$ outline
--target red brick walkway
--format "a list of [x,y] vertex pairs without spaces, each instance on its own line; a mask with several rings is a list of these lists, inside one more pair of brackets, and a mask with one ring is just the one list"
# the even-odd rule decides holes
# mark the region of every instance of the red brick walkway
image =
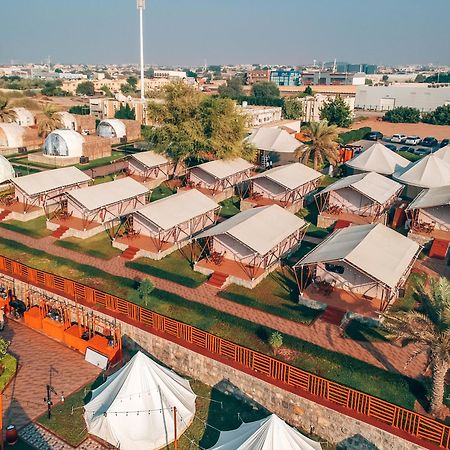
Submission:
[[[3,404],[4,412],[3,416],[5,426],[12,422],[17,428],[21,428],[44,413],[47,407],[44,401],[46,394],[46,386],[49,382],[51,372],[51,384],[60,396],[63,391],[66,396],[79,389],[97,376],[100,372],[98,368],[84,361],[84,357],[80,354],[57,342],[17,322],[9,320],[1,336],[11,341],[10,353],[18,358],[20,368],[16,377],[4,392]],[[54,394],[54,402],[59,401],[59,396]]]
[[[307,326],[249,307],[218,297],[214,288],[205,284],[195,289],[189,288],[166,280],[146,275],[159,288],[179,295],[189,300],[208,305],[220,311],[278,330],[283,333],[291,335],[333,351],[339,352],[353,357],[389,371],[397,371],[413,377],[419,376],[424,373],[426,359],[424,354],[419,355],[414,362],[405,368],[406,363],[414,349],[411,345],[403,349],[393,344],[382,342],[359,342],[342,337],[340,330],[337,326],[317,320],[313,325]],[[54,238],[48,237],[37,240],[9,230],[2,229],[1,233],[4,238],[18,241],[26,245],[46,252],[53,255],[71,259],[80,263],[91,265],[111,274],[133,279],[137,277],[142,279],[143,273],[126,267],[124,258],[116,257],[107,261],[79,253],[57,246],[53,245]]]

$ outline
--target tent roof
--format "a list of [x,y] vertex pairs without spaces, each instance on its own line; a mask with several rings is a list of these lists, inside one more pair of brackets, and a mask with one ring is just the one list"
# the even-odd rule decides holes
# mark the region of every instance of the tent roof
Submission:
[[247,139],[252,144],[259,150],[270,151],[281,153],[293,153],[303,144],[285,130],[278,128],[260,128],[253,132]]
[[450,164],[450,144],[446,146],[445,146],[434,152],[434,155],[445,161],[446,163]]
[[321,450],[322,448],[320,444],[304,436],[298,431],[288,425],[276,415],[272,414],[264,419],[242,424],[237,429],[229,431],[222,431],[217,442],[210,450],[276,450],[280,449],[287,450]]
[[170,370],[161,366],[139,351],[128,363],[111,376],[99,387],[93,391],[91,401],[85,405],[84,417],[87,425],[88,432],[101,438],[122,450],[142,450],[155,449],[164,447],[174,440],[174,431],[173,408],[177,408],[177,430],[180,435],[185,431],[195,416],[195,402],[196,396],[190,387],[189,382]]
[[131,154],[129,158],[134,159],[142,164],[148,168],[152,168],[169,163],[169,160],[162,155],[152,151],[147,151]]
[[155,224],[159,228],[163,230],[168,230],[182,223],[216,209],[220,206],[207,196],[196,190],[179,191],[178,193],[150,203],[136,210],[134,213],[141,216]]
[[391,175],[396,171],[409,165],[409,161],[396,153],[390,150],[381,143],[377,142],[361,153],[346,163],[346,165],[354,169],[366,172],[376,172],[385,175]]
[[419,160],[403,170],[399,170],[393,174],[393,178],[404,184],[414,186],[426,188],[445,186],[450,184],[450,164],[447,164],[444,160],[433,154],[430,154]]
[[68,193],[68,197],[73,199],[84,208],[89,211],[93,211],[97,209],[145,194],[148,192],[148,188],[133,179],[129,177],[126,177],[109,182],[83,188],[72,191]]
[[71,123],[74,122],[76,123],[76,120],[74,115],[66,111],[62,111],[58,113],[58,114],[61,120],[61,121],[64,125],[64,127],[69,128],[69,124],[71,127]]
[[225,234],[237,240],[258,254],[262,256],[266,254],[287,237],[296,231],[306,226],[306,222],[278,205],[267,206],[254,208],[241,212],[229,219],[201,233],[198,238]]
[[323,174],[301,163],[294,163],[273,168],[262,173],[255,175],[251,179],[267,178],[276,183],[288,189],[293,190],[309,182],[320,178]]
[[242,158],[234,158],[236,159],[224,160],[222,159],[210,161],[196,166],[194,167],[200,169],[217,179],[224,179],[238,173],[245,171],[254,167],[254,165],[247,161]]
[[0,183],[5,183],[3,182],[8,181],[15,177],[15,172],[13,167],[9,161],[2,155],[0,155]]
[[322,190],[319,194],[339,190],[345,188],[352,188],[367,197],[382,205],[386,202],[402,189],[402,185],[390,179],[375,172],[369,172],[360,174],[353,175],[340,179]]
[[36,173],[15,178],[13,182],[18,188],[29,196],[33,196],[58,189],[63,188],[90,181],[90,177],[77,168],[73,167],[65,167]]
[[65,142],[67,146],[69,152],[69,156],[81,156],[83,152],[82,151],[83,145],[85,141],[85,137],[76,131],[69,129],[58,129],[53,131],[47,136],[44,146],[46,145],[47,141],[51,141],[52,137],[56,135],[60,136]]
[[407,209],[410,210],[421,208],[427,208],[441,206],[446,206],[450,205],[450,185],[439,187],[426,189],[420,192],[420,193],[409,205]]
[[115,132],[117,137],[120,138],[126,136],[126,126],[124,122],[119,119],[112,118],[110,119],[102,119],[97,128],[97,130],[103,125],[110,125]]
[[391,288],[395,288],[417,254],[420,248],[417,243],[382,224],[370,224],[368,225],[353,226],[336,231],[299,261],[296,266],[332,261],[344,260]]
[[15,108],[11,108],[15,111],[17,117],[17,121],[34,123],[34,115],[29,109],[22,107],[13,107]]
[[10,123],[0,123],[0,129],[6,137],[7,142],[7,146],[12,148],[21,147],[23,144],[23,137],[25,132],[25,128],[21,126],[14,122]]

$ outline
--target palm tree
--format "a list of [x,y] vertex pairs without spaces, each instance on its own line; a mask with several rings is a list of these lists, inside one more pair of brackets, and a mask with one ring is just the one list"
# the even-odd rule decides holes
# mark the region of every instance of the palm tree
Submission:
[[410,358],[408,363],[416,356],[425,351],[428,356],[428,363],[432,371],[432,391],[430,403],[430,413],[437,415],[441,410],[444,396],[446,375],[450,362],[450,281],[444,277],[437,279],[430,279],[428,288],[420,282],[415,290],[420,304],[420,309],[416,311],[398,312],[385,314],[385,320],[384,325],[392,337],[406,343],[413,343],[417,345],[417,349]]
[[8,99],[4,98],[0,98],[0,122],[14,122],[18,116],[12,107]]
[[38,129],[39,135],[45,138],[49,134],[56,129],[63,128],[63,124],[56,108],[52,104],[48,104],[43,106],[42,114],[38,122]]
[[337,127],[334,125],[328,125],[327,120],[322,120],[319,122],[311,122],[301,130],[307,139],[307,145],[301,147],[296,151],[295,156],[298,159],[303,163],[306,164],[312,159],[314,169],[317,170],[324,162],[326,160],[332,165],[336,165],[339,159],[338,147],[339,149]]

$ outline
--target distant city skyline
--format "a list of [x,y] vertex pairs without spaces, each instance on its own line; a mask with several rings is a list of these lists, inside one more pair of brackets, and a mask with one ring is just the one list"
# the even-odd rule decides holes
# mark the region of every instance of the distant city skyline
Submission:
[[[432,0],[426,5],[415,0],[378,0],[376,4],[358,0],[324,0],[316,4],[300,0],[286,0],[280,4],[265,0],[229,0],[221,2],[214,0],[148,0],[144,15],[145,27],[145,62],[152,65],[197,66],[208,64],[279,64],[294,65],[333,60],[384,65],[429,64],[450,64],[449,39],[446,22],[450,14],[450,2],[446,0]],[[2,5],[3,21],[0,30],[0,64],[9,64],[12,59],[15,63],[44,62],[50,56],[53,63],[71,64],[137,64],[139,60],[138,14],[135,0],[78,0],[74,2],[51,0],[14,0]]]

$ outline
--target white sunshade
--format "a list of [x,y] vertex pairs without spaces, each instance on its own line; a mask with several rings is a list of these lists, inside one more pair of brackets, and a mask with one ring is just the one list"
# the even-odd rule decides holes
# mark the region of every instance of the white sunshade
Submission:
[[450,164],[450,144],[446,146],[445,146],[434,152],[434,155],[438,157],[448,164]]
[[189,220],[214,210],[220,206],[211,199],[197,190],[193,190],[181,191],[175,194],[148,204],[138,209],[134,212],[137,216],[141,216],[154,224],[158,228],[162,230],[168,230]]
[[162,155],[152,151],[148,151],[144,152],[141,152],[130,155],[130,159],[134,159],[135,160],[143,165],[148,168],[152,168],[160,166],[169,163],[169,160]]
[[247,170],[251,169],[255,166],[247,161],[241,158],[234,158],[236,159],[224,160],[222,159],[210,161],[199,165],[194,167],[200,169],[213,177],[217,179],[224,179],[231,176]]
[[0,155],[0,184],[10,180],[15,177],[15,172],[13,167],[9,161],[2,155]]
[[267,206],[254,208],[241,212],[229,219],[201,233],[198,238],[213,236],[226,235],[230,236],[258,254],[264,256],[277,245],[296,231],[306,226],[306,222],[278,205]]
[[281,153],[292,153],[302,146],[303,144],[285,130],[278,128],[259,128],[246,139],[259,150],[276,152]]
[[322,190],[319,194],[335,191],[345,188],[350,188],[354,189],[363,195],[382,205],[399,192],[402,188],[401,184],[383,176],[375,172],[369,172],[367,173],[357,174],[340,179]]
[[276,167],[254,176],[250,179],[256,180],[257,179],[266,178],[288,189],[293,190],[309,182],[319,179],[322,175],[321,173],[301,163],[295,163],[282,166]]
[[349,161],[344,164],[354,169],[366,172],[376,172],[383,175],[390,175],[397,171],[410,165],[410,161],[385,147],[382,143],[376,142],[370,147]]
[[322,263],[343,260],[358,268],[370,276],[391,288],[395,288],[417,255],[420,247],[417,243],[382,224],[369,224],[350,227],[336,231],[299,261],[295,266],[301,266],[307,264]]
[[247,423],[242,423],[237,429],[229,431],[222,431],[216,444],[209,450],[322,450],[321,445],[303,435],[298,431],[288,425],[276,415],[272,414],[264,419]]
[[161,366],[139,351],[127,364],[107,379],[105,383],[93,391],[91,401],[84,406],[84,415],[88,432],[123,450],[153,450],[165,447],[174,440],[174,427],[173,408],[176,407],[177,425],[177,435],[180,436],[188,427],[195,415],[195,404],[196,396],[190,387],[189,382],[170,370]]
[[410,204],[407,209],[410,210],[421,208],[426,208],[442,206],[450,206],[450,185],[434,188],[426,189],[421,192]]
[[[14,122],[15,123],[0,123],[0,135],[3,134],[6,139],[6,147],[14,148],[23,147],[23,137],[25,132],[25,128],[21,126]],[[1,139],[0,141],[0,147],[1,145]]]
[[400,170],[393,174],[393,178],[402,183],[408,185],[426,188],[438,187],[450,185],[450,164],[446,163],[444,160],[433,154],[430,154],[419,160],[405,169],[404,170]]
[[77,184],[91,181],[91,177],[90,177],[77,168],[73,167],[65,167],[63,168],[53,169],[15,178],[13,181],[14,185],[27,195],[31,197],[44,193],[63,188],[68,188]]
[[68,193],[68,198],[74,200],[85,209],[89,211],[94,211],[100,208],[117,203],[146,194],[148,192],[148,188],[129,177],[126,177],[109,182],[83,188],[72,191]]

